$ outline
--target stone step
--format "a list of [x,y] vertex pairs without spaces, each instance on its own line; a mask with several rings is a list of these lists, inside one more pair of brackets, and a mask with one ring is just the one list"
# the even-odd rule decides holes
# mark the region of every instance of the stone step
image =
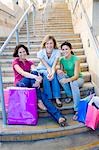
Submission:
[[[55,38],[59,39],[64,38],[79,38],[80,36],[80,34],[68,33],[70,34],[66,33],[62,33],[58,34],[60,33],[56,33],[54,34]],[[36,39],[40,40],[38,39],[42,40],[45,36],[46,35],[40,35],[36,34],[35,36],[31,34],[30,33],[30,37],[34,38],[32,39]],[[18,36],[21,38],[26,38],[27,36],[23,34],[22,36],[22,34]],[[12,38],[15,39],[15,37]],[[51,35],[53,35],[52,33]]]
[[[71,43],[81,43],[81,39],[79,38],[70,38],[66,39],[67,42],[68,41]],[[41,44],[42,40],[43,39],[37,39],[39,40],[31,38],[30,39],[30,44]],[[21,38],[20,41],[20,43],[22,43],[26,45],[27,43],[27,39],[23,38]],[[9,42],[10,45],[14,45],[15,46],[16,45],[16,41],[17,40],[13,39]],[[65,40],[64,38],[60,39],[58,39],[56,38],[57,43],[61,44],[61,43],[65,41]],[[0,41],[0,45],[4,43],[4,41]]]
[[[53,28],[51,24],[48,23],[44,25],[46,29],[52,29],[56,27],[58,29],[66,28],[73,27],[71,23],[67,23],[61,24],[61,27],[59,22],[59,24],[55,24],[55,26],[53,23]],[[35,23],[35,29],[42,29],[43,28],[43,24],[37,25]],[[33,27],[32,23],[30,24],[29,25],[29,29],[33,29]],[[26,26],[24,26],[20,29],[26,29]]]
[[[71,22],[71,15],[68,15],[62,16],[63,15],[59,16],[61,15],[57,16],[59,15],[55,16],[48,17],[47,21],[50,22],[48,21],[57,21],[62,22],[60,21],[65,22],[63,21]],[[40,18],[37,18],[36,17],[35,22],[38,22],[36,23],[40,22]],[[30,20],[29,18],[29,24],[33,21],[32,17]],[[43,18],[42,16],[41,20],[42,22]],[[54,20],[54,19],[55,19],[56,20]]]
[[[10,61],[6,61],[6,64],[5,61],[2,62],[0,62],[1,63],[1,67],[10,67],[11,69],[12,65],[12,62]],[[86,63],[81,63],[80,66],[82,72],[88,71],[88,64]],[[36,62],[35,65],[37,65]]]
[[[74,50],[75,49],[77,48],[78,49],[84,48],[83,47],[82,43],[71,43]],[[41,45],[38,45],[34,44],[36,45],[30,45],[30,52],[32,49],[32,51],[36,50],[40,50]],[[8,45],[4,51],[5,51],[5,50],[10,52],[14,50],[15,46],[11,45]]]
[[[72,20],[70,19],[66,20],[65,18],[65,20],[61,20],[61,21],[58,19],[53,20],[55,19],[50,20],[52,19],[48,20],[46,23],[48,24],[53,23],[57,23],[55,24],[60,23],[65,23],[67,20],[67,23],[72,23]],[[40,24],[43,23],[42,19],[40,20],[41,19],[37,20],[36,19],[36,24]],[[30,24],[34,21],[31,20],[29,24]]]
[[[63,99],[62,97],[61,100],[63,104],[64,105],[60,108],[57,107],[55,102],[53,99],[53,105],[55,105],[61,112],[61,113],[65,115],[69,114],[73,114],[74,110],[73,112],[73,101],[69,102],[71,103],[67,103],[63,100],[67,97],[65,96],[64,92],[63,90],[62,92],[64,95]],[[44,117],[49,117],[50,115],[47,111],[41,110],[38,108],[39,118]],[[0,102],[0,119],[2,119],[2,107]],[[7,113],[7,112],[6,111],[6,113]]]
[[[9,70],[6,66],[6,68],[3,72],[3,68],[2,70],[3,82],[3,83],[7,83],[8,82],[9,84],[9,80],[11,83],[11,80],[13,84],[14,79],[13,75],[14,76],[12,68],[9,68]],[[85,82],[90,82],[91,80],[91,76],[89,72],[87,70],[86,72],[82,72],[84,79]]]
[[[46,27],[45,25],[45,31],[53,30],[52,31],[52,32],[56,30],[57,32],[57,30],[64,31],[64,32],[70,29],[73,29],[72,25],[69,25],[65,27],[58,27],[60,26],[54,27]],[[39,27],[35,27],[35,30],[37,30],[40,31],[38,30],[42,31],[43,30],[43,26]],[[22,28],[21,28],[20,32],[25,31],[26,31],[26,27]],[[32,31],[33,29],[33,27],[31,25],[29,28],[29,31]]]
[[[9,54],[8,56],[1,56],[0,58],[0,62],[3,63],[3,62],[6,63],[6,62],[9,63],[7,62],[11,63],[13,59],[12,60],[13,56],[11,54],[9,58]],[[80,59],[81,63],[85,63],[86,61],[86,56],[84,55],[80,55],[78,56]],[[39,63],[39,59],[38,58],[34,58],[34,56],[30,55],[29,58],[30,60],[34,60],[35,63]],[[6,59],[6,60],[5,61],[5,59]]]
[[[61,32],[62,33],[66,32],[67,33],[73,33],[73,29],[66,29],[65,31],[61,30],[62,31],[57,30],[57,31],[56,30],[50,31],[52,30],[44,31],[46,30],[43,31],[43,29],[40,31],[41,30],[36,30],[36,33],[39,34],[43,34],[43,32],[45,33],[46,34],[50,34],[54,35],[56,32],[59,33]],[[21,31],[20,34],[26,34],[28,32],[24,31]],[[33,34],[33,31],[29,31],[30,34]]]
[[[73,35],[65,34],[61,34],[63,35],[58,36],[60,35],[54,35],[57,41],[59,41],[59,42],[67,40],[73,43],[74,41],[78,43],[80,43],[76,41],[81,41],[79,35],[71,34]],[[34,41],[32,42],[36,41],[34,42],[38,41],[39,41],[39,42],[43,40],[44,36],[43,35],[37,36],[38,35],[34,36],[30,34],[30,42]],[[23,34],[19,35],[19,37],[20,43],[26,41],[27,41],[27,39],[26,35],[21,35]],[[14,36],[9,43],[11,43],[16,41],[16,39]],[[4,43],[5,39],[1,39],[0,41],[0,45],[2,45]]]
[[[13,53],[13,51],[9,51],[9,52],[5,50],[6,51],[2,52],[0,58],[4,58],[3,57],[5,58],[5,56],[8,56],[9,58],[12,57]],[[73,52],[77,55],[84,55],[84,49],[73,49]],[[32,58],[35,57],[37,57],[37,51],[35,49],[34,51],[30,51],[30,54]],[[14,41],[11,42],[14,43]]]
[[59,17],[55,16],[52,16],[48,18],[48,22],[53,22],[54,21],[58,22],[56,21],[61,22],[62,21],[63,22],[67,21],[68,22],[73,22],[71,20],[71,16],[63,17],[57,16]]
[[85,127],[85,125],[76,121],[73,121],[72,118],[73,115],[71,114],[69,114],[65,117],[67,117],[68,126],[64,127],[59,127],[59,125],[50,117],[39,118],[37,126],[17,125],[7,125],[3,126],[2,124],[2,120],[0,120],[0,127],[1,131],[0,136],[0,141],[3,142],[9,142],[24,141],[35,141],[44,139],[48,139],[52,138],[61,137],[69,135],[71,135],[83,132],[90,130],[89,129]]
[[[94,91],[94,87],[91,82],[85,82],[83,86],[80,90],[81,90],[81,94],[84,98],[84,96],[88,95],[89,91]],[[11,80],[7,80],[8,77],[5,79],[6,81],[3,82],[3,86],[4,88],[14,86],[14,84],[13,86],[14,80],[13,79],[9,77]],[[64,95],[66,94],[62,94],[62,96]]]
[[[53,27],[56,27],[54,26],[59,27],[60,23],[62,28],[62,26],[68,26],[73,24],[70,22],[66,22],[64,23],[60,22],[57,24],[53,24]],[[38,28],[42,26],[43,26],[43,22],[35,22],[35,27],[39,27]],[[46,22],[45,25],[45,26],[50,27],[52,26],[50,22]],[[33,25],[32,21],[29,23],[29,27],[33,27]],[[22,28],[26,27],[26,24],[24,24]]]

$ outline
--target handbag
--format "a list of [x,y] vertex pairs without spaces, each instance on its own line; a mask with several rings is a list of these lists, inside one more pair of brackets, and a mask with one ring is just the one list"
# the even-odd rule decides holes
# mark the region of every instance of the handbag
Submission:
[[80,122],[85,123],[86,114],[87,112],[88,104],[92,97],[92,95],[90,95],[80,100],[78,107],[78,116],[77,120]]
[[85,122],[86,126],[92,128],[94,131],[99,125],[99,109],[94,102],[92,104],[88,104],[88,108],[86,116],[86,118]]
[[11,88],[13,87],[9,88],[9,99],[8,112],[7,121],[8,119],[8,124],[23,124],[32,125],[36,125],[38,120],[37,105],[37,101],[36,90],[35,88],[31,88],[15,87]]

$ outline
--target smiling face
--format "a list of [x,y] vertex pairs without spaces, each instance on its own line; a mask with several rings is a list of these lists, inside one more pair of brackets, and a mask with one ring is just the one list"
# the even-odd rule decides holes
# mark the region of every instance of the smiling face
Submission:
[[26,50],[22,47],[18,49],[18,55],[20,59],[25,60],[27,55]]
[[65,45],[63,45],[61,49],[62,55],[66,57],[67,58],[69,58],[71,55],[71,50],[69,46]]
[[47,53],[51,53],[54,48],[54,43],[52,39],[51,39],[47,41],[45,45],[45,46]]

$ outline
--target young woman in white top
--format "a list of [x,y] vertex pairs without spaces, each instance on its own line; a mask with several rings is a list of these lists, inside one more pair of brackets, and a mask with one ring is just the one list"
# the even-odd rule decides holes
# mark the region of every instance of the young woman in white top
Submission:
[[43,74],[43,88],[45,93],[47,94],[48,98],[49,99],[53,99],[54,97],[57,106],[60,107],[62,107],[62,102],[59,100],[60,96],[60,87],[55,70],[57,62],[60,56],[60,52],[57,47],[56,41],[54,37],[50,35],[47,35],[42,42],[42,49],[37,53],[37,57],[40,59],[40,63],[37,68],[39,71],[39,72]]

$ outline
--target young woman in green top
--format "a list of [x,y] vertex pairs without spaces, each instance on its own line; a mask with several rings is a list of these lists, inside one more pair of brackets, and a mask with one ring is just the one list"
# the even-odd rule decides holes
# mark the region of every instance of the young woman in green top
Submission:
[[59,61],[60,63],[59,67],[57,69],[58,79],[65,92],[68,98],[73,97],[74,105],[74,114],[73,119],[76,120],[77,120],[78,106],[80,99],[80,92],[79,87],[83,86],[84,80],[80,71],[80,59],[75,55],[74,54],[72,50],[72,46],[71,43],[70,43],[66,41],[67,42],[65,42],[61,44],[61,48],[62,56],[61,56]]

